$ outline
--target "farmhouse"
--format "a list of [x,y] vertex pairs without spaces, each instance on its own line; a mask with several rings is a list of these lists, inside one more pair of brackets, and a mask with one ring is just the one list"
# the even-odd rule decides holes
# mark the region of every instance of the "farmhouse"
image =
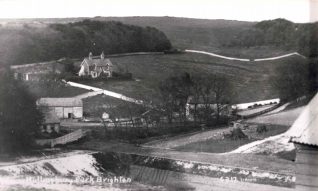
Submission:
[[39,98],[41,99],[37,100],[37,104],[41,111],[50,112],[52,112],[56,114],[58,118],[63,119],[78,119],[83,117],[83,103],[81,99],[73,98]]
[[30,81],[37,81],[41,80],[44,76],[51,73],[52,74],[58,74],[62,73],[65,69],[63,64],[62,64],[57,61],[48,61],[50,62],[45,62],[29,64],[19,65],[10,66],[10,68],[13,73],[14,77],[17,80]]
[[108,77],[112,77],[113,67],[113,65],[109,59],[105,59],[105,57],[104,53],[101,54],[99,58],[94,59],[92,53],[89,53],[89,57],[84,59],[81,64],[81,67],[79,72],[79,76],[89,76],[93,78],[95,78],[103,76]]
[[291,136],[291,142],[295,143],[296,151],[296,190],[318,190],[318,128],[318,93],[317,95],[313,98],[300,115],[287,133]]

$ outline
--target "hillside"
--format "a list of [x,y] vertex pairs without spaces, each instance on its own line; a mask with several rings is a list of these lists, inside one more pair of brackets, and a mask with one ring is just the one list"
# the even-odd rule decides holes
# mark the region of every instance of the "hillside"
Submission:
[[[252,27],[254,23],[239,21],[217,20],[183,18],[169,17],[96,17],[88,19],[100,21],[118,21],[130,25],[142,26],[143,27],[149,26],[157,28],[165,33],[175,47],[183,49],[187,48],[190,49],[201,49],[205,47],[206,52],[207,50],[214,51],[216,47],[220,47],[223,43],[229,39],[228,37],[239,34],[239,32]],[[54,23],[62,23],[77,22],[87,18],[66,18],[62,19],[28,19],[10,20],[0,19],[1,24],[15,27],[22,26],[26,24],[36,27],[42,27]]]
[[106,22],[86,20],[78,22],[63,24],[55,23],[42,26],[33,26],[30,19],[31,24],[20,23],[20,26],[4,26],[0,27],[0,66],[9,65],[15,65],[38,62],[44,61],[55,60],[65,57],[70,58],[82,57],[88,55],[89,51],[100,54],[103,50],[105,54],[134,52],[141,52],[139,51],[150,52],[163,51],[171,48],[171,44],[164,33],[153,27],[143,27],[132,25],[126,25],[119,22],[112,21]]
[[229,56],[246,57],[256,58],[276,56],[288,52],[293,52],[298,51],[307,55],[311,52],[317,52],[314,45],[317,40],[317,23],[307,23],[303,24],[295,23],[282,19],[278,19],[259,22],[250,22],[231,20],[224,20],[220,19],[216,20],[169,17],[96,17],[92,18],[74,18],[40,19],[19,19],[15,20],[5,19],[0,19],[1,26],[9,26],[15,28],[20,28],[26,25],[32,27],[42,28],[48,25],[56,23],[64,24],[78,22],[87,19],[98,21],[118,21],[128,25],[134,25],[144,27],[154,27],[165,33],[168,38],[174,47],[182,49],[192,49],[218,53]]
[[[273,74],[276,67],[283,63],[286,63],[292,60],[304,61],[297,56],[294,56],[280,60],[257,62],[245,62],[226,60],[205,55],[190,53],[185,53],[183,54],[149,55],[130,56],[120,57],[109,57],[115,66],[132,73],[136,80],[130,81],[88,82],[88,84],[96,87],[100,87],[126,95],[134,98],[148,100],[156,100],[158,96],[158,92],[157,88],[160,81],[170,76],[183,74],[185,72],[192,74],[208,74],[212,73],[221,74],[229,78],[233,84],[237,93],[235,102],[240,103],[275,98],[279,95],[272,87],[270,79]],[[80,62],[76,62],[77,66],[79,66]]]
[[[133,97],[138,98],[156,99],[158,97],[156,88],[160,81],[172,75],[181,74],[185,72],[192,73],[221,73],[228,77],[234,84],[237,94],[237,99],[233,102],[247,102],[274,98],[278,97],[278,92],[272,88],[270,80],[275,73],[275,68],[280,65],[294,61],[303,62],[304,60],[296,56],[273,61],[251,62],[245,62],[225,60],[205,55],[188,53],[184,54],[128,56],[111,58],[112,62],[117,65],[122,69],[132,73],[136,81],[118,81],[99,83],[95,82],[91,84]],[[139,26],[147,30],[146,26],[155,27],[165,35],[157,34],[162,37],[166,35],[173,47],[177,48],[211,52],[222,55],[250,59],[272,57],[281,55],[297,51],[297,48],[289,47],[279,46],[275,40],[270,41],[270,36],[281,29],[286,22],[290,25],[307,27],[311,24],[296,24],[279,20],[259,22],[251,22],[220,20],[213,20],[167,17],[97,17],[89,19],[110,23],[119,28],[129,28],[135,26]],[[68,48],[64,48],[67,53],[72,52],[73,56],[65,53],[63,57],[68,56],[75,58],[82,58],[87,55],[88,51],[93,50],[93,54],[99,54],[100,46],[80,48],[84,44],[77,44],[75,39],[82,34],[77,28],[77,23],[87,18],[66,18],[64,19],[30,19],[10,20],[0,19],[0,23],[4,26],[16,29],[17,28],[35,27],[39,30],[49,26],[54,26],[60,30],[66,31],[67,35],[62,38],[63,40],[70,38],[74,43]],[[117,47],[122,46],[135,49],[129,45],[136,44],[150,40],[140,37],[138,42],[134,41],[130,44],[122,43],[118,43],[116,39],[107,40],[103,45],[106,50],[111,49],[108,53],[121,52],[126,52]],[[249,38],[244,38],[253,33],[256,28],[265,30],[268,27],[272,28],[268,36],[266,41],[258,44],[246,44]],[[7,51],[8,58],[14,58],[18,52],[12,51]],[[74,24],[66,24],[72,28],[66,30],[59,24],[65,24],[70,22]],[[104,41],[99,33],[93,41]],[[8,49],[6,45],[0,49]],[[49,51],[54,57],[54,51]],[[28,60],[33,58],[28,55]],[[118,25],[117,21],[123,23]],[[280,33],[280,37],[285,34]],[[4,42],[8,42],[4,37]],[[236,43],[241,41],[241,45]],[[116,43],[111,46],[108,45]]]

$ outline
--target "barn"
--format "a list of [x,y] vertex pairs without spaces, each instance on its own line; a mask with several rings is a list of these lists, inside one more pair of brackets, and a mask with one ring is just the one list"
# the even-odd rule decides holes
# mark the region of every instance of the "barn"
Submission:
[[308,104],[287,133],[291,136],[291,142],[295,143],[296,151],[296,161],[295,159],[296,167],[296,190],[303,191],[318,190],[318,94],[317,94]]
[[63,119],[79,119],[83,117],[83,103],[81,99],[73,98],[40,98],[37,102],[37,106],[39,107],[41,111],[45,111],[54,112],[57,116],[58,118]]

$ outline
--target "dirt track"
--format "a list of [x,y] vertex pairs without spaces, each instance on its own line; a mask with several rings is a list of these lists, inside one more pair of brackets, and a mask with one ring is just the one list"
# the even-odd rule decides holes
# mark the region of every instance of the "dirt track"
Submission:
[[202,141],[213,138],[220,138],[225,132],[229,132],[233,129],[232,128],[224,127],[226,128],[210,130],[209,131],[199,132],[177,136],[173,137],[163,140],[152,141],[142,145],[144,147],[167,149],[173,148],[185,145],[195,142]]

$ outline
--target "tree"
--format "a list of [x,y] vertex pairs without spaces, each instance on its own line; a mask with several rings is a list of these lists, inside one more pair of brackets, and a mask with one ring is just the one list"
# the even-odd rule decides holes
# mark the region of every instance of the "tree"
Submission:
[[292,101],[293,100],[301,96],[305,95],[309,93],[309,89],[310,83],[308,78],[309,76],[308,63],[305,62],[300,60],[292,60],[292,61],[279,65],[275,70],[275,74],[271,79],[272,87],[277,91],[282,102]]
[[161,95],[162,106],[170,122],[172,122],[173,117],[173,113],[177,112],[179,114],[179,118],[180,122],[186,120],[186,106],[188,99],[191,94],[191,90],[192,82],[189,74],[187,73],[182,74],[184,75],[170,77],[161,82],[159,86],[160,95]]
[[[213,114],[215,114],[217,123],[221,115],[222,110],[226,109],[233,97],[233,88],[231,84],[228,79],[222,76],[214,75],[213,74],[207,75],[195,75],[191,76],[187,73],[183,74],[184,75],[170,77],[163,81],[161,83],[159,87],[162,103],[162,107],[171,123],[173,116],[173,112],[178,112],[180,121],[187,121],[187,105],[190,97],[192,103],[190,104],[194,106],[194,110],[195,111],[191,110],[194,116],[194,120],[196,123],[197,118],[203,118],[206,122],[210,121]],[[188,107],[189,111],[190,113],[190,107]]]
[[191,92],[198,102],[202,101],[203,107],[203,118],[208,122],[214,112],[217,122],[218,122],[221,115],[222,110],[227,109],[227,107],[231,101],[233,97],[233,89],[232,85],[226,77],[213,74],[208,75],[202,75],[199,77],[194,77],[193,80],[194,87],[193,90],[199,92]]
[[0,147],[0,152],[4,152],[11,153],[21,151],[25,151],[31,148],[36,134],[41,124],[43,118],[40,111],[37,109],[35,100],[28,92],[21,82],[15,81],[12,76],[9,72],[1,76],[0,83]]
[[217,123],[219,120],[221,111],[227,107],[233,98],[233,89],[232,85],[228,79],[226,77],[222,76],[217,76],[217,75],[213,77],[213,92],[215,96],[216,111],[216,115]]

